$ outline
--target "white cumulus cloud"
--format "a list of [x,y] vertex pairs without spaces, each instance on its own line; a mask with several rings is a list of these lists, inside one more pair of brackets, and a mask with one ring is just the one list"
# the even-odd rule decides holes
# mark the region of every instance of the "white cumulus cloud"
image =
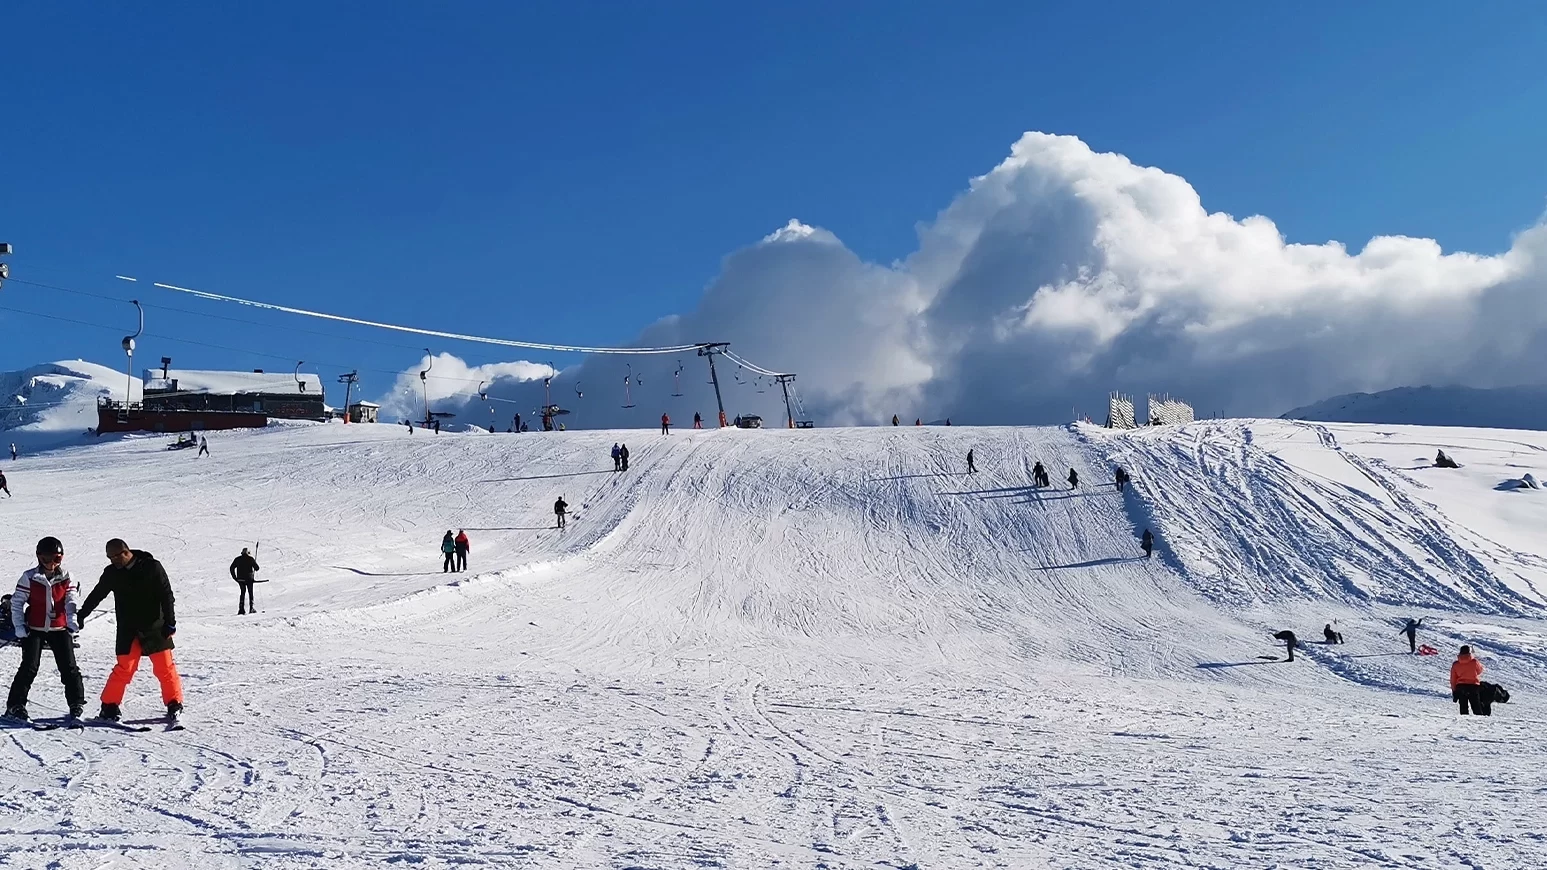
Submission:
[[[663,319],[640,332],[641,346],[728,340],[739,355],[775,370],[795,372],[811,413],[823,424],[880,423],[893,415],[969,423],[1051,422],[1066,419],[1075,405],[1098,417],[1108,390],[1168,392],[1194,401],[1200,413],[1273,414],[1332,395],[1425,383],[1496,386],[1541,380],[1547,345],[1547,225],[1528,227],[1502,255],[1446,253],[1431,239],[1378,236],[1353,253],[1341,243],[1287,244],[1270,218],[1209,212],[1186,180],[1115,154],[1095,152],[1078,138],[1027,132],[998,166],[976,179],[929,223],[920,227],[917,250],[898,264],[866,263],[829,231],[794,221],[726,258],[695,310]],[[635,409],[623,409],[623,360],[593,357],[554,381],[586,383],[572,425],[648,425],[668,411],[680,422],[697,410],[712,419],[714,404],[702,359],[683,357],[683,397],[671,396],[678,357],[636,358]],[[752,412],[783,420],[778,390],[721,361],[728,413]]]

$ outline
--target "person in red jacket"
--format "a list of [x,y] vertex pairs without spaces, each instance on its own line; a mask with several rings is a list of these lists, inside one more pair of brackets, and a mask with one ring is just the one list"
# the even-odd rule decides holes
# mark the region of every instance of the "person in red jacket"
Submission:
[[663,413],[661,417],[662,431],[663,435],[669,435],[670,419],[667,413]]
[[38,566],[23,573],[10,600],[12,611],[4,616],[11,621],[22,648],[21,663],[10,688],[5,714],[9,718],[25,721],[29,718],[26,706],[31,686],[39,669],[43,646],[48,646],[52,652],[64,686],[70,716],[77,719],[82,715],[85,699],[82,677],[75,658],[72,635],[79,630],[76,587],[63,564],[64,551],[60,540],[51,536],[39,540],[36,550]]
[[1478,715],[1489,715],[1488,708],[1480,702],[1479,686],[1484,669],[1483,664],[1475,658],[1469,645],[1465,645],[1460,648],[1456,661],[1452,664],[1450,672],[1450,683],[1453,700],[1459,704],[1460,715],[1467,715],[1475,709]]
[[470,551],[470,541],[464,530],[459,530],[457,535],[454,539],[455,551],[457,562],[457,571],[465,571],[467,568],[467,558]]

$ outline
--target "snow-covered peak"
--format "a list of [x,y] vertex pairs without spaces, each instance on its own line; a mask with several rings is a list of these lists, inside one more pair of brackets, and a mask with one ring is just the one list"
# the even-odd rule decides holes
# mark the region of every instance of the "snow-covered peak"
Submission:
[[1445,387],[1422,386],[1400,388],[1374,393],[1352,393],[1337,396],[1287,412],[1283,418],[1331,422],[1350,422],[1547,430],[1547,386],[1522,386],[1488,389],[1454,386]]

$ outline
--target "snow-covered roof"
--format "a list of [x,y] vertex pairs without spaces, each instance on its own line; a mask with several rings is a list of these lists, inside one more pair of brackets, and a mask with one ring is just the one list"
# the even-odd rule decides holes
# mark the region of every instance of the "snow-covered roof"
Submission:
[[298,376],[306,387],[302,390],[291,372],[257,372],[170,370],[166,378],[161,378],[161,369],[150,369],[145,372],[145,390],[150,391],[164,390],[194,391],[222,394],[262,393],[267,394],[289,394],[321,397],[324,389],[319,375],[302,373]]

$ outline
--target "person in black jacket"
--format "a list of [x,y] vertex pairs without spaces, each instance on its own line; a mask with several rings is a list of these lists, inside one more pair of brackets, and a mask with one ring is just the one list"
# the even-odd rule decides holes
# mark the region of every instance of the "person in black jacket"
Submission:
[[1288,630],[1284,630],[1273,634],[1274,638],[1285,642],[1287,650],[1289,663],[1294,661],[1294,652],[1297,645],[1297,639],[1294,633]]
[[238,615],[246,615],[250,607],[251,613],[256,613],[254,594],[255,573],[261,569],[247,547],[243,548],[240,555],[230,564],[231,578],[239,584],[239,608]]
[[81,623],[110,593],[114,596],[117,630],[115,649],[117,661],[101,694],[102,710],[99,718],[112,721],[119,720],[122,700],[143,656],[150,657],[153,670],[160,684],[162,700],[169,718],[176,717],[183,710],[183,691],[173,656],[176,625],[173,593],[165,569],[150,553],[131,549],[123,540],[114,538],[107,543],[106,552],[109,562],[97,584],[80,608],[78,618]]

